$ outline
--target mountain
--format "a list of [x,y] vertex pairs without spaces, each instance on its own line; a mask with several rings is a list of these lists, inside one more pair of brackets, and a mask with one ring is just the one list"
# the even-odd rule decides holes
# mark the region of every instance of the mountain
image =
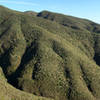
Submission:
[[31,16],[37,16],[37,13],[33,11],[27,11],[23,12]]
[[100,100],[100,25],[88,20],[65,15],[61,14],[54,13],[47,11],[43,11],[39,13],[32,14],[28,13],[11,10],[0,5],[0,100]]

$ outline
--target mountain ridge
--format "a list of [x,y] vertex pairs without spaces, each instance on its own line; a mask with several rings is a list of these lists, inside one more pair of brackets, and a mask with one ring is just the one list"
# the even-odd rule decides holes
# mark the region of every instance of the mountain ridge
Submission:
[[60,99],[67,100],[100,100],[100,77],[99,79],[100,73],[100,65],[99,61],[100,57],[100,25],[90,21],[74,17],[64,15],[50,12],[48,11],[44,11],[36,14],[32,14],[23,12],[19,12],[0,6],[0,50],[0,88],[2,91],[0,94],[1,100],[62,100]]

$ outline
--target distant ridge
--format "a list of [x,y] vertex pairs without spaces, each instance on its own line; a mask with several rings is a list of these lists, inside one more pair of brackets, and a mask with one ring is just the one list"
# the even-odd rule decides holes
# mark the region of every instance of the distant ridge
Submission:
[[37,13],[33,11],[27,11],[23,12],[31,16],[37,16]]

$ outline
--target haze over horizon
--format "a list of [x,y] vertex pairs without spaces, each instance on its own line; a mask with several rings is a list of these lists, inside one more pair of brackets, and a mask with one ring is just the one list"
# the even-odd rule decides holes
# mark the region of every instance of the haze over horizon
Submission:
[[26,11],[30,10],[34,11],[39,12],[43,10],[47,10],[55,12],[64,14],[78,17],[88,19],[98,23],[100,23],[100,14],[98,13],[100,9],[100,5],[99,7],[100,1],[98,0],[86,0],[82,1],[78,0],[53,0],[55,1],[51,0],[37,0],[39,1],[31,0],[21,0],[23,1],[17,0],[0,0],[0,5],[2,5],[15,10],[22,11]]

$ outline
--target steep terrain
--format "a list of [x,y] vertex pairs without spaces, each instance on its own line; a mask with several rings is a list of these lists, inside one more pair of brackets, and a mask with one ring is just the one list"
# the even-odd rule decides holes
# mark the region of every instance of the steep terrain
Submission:
[[50,12],[46,11],[43,11],[35,15],[29,12],[20,12],[14,11],[4,7],[0,6],[0,67],[0,100],[100,100],[100,25],[88,20],[60,14]]

